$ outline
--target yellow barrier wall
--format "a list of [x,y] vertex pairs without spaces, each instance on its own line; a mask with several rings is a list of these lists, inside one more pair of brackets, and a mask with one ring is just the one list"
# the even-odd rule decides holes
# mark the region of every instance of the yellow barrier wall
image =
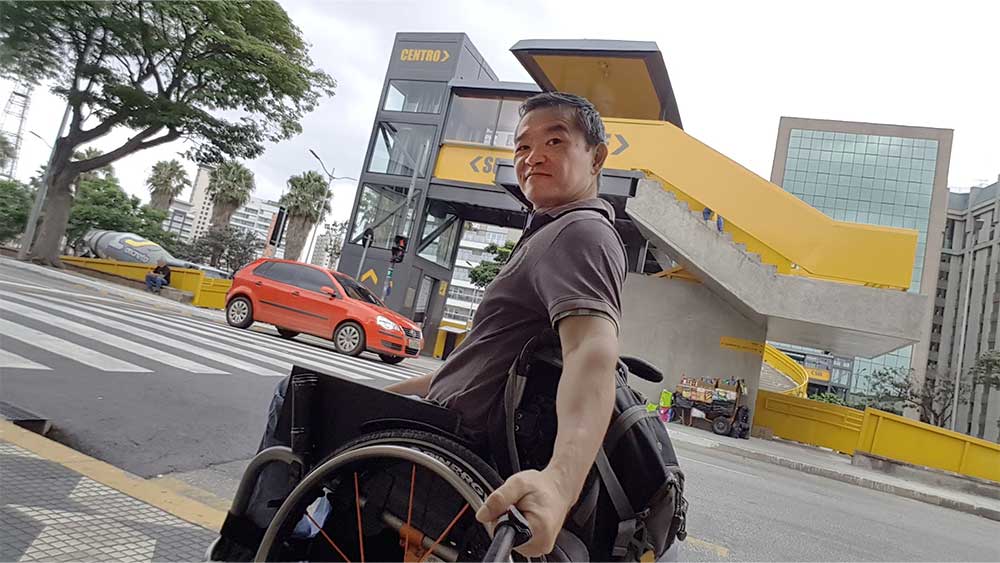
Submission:
[[[171,268],[171,288],[191,293],[193,297],[192,304],[203,307],[222,309],[225,305],[225,295],[231,285],[231,280],[226,280],[206,278],[201,270],[181,268]],[[139,281],[144,281],[146,274],[153,270],[154,265],[102,259],[86,258],[70,256],[62,256],[60,260],[73,265]]]
[[797,397],[806,398],[809,376],[805,368],[780,350],[769,344],[765,344],[763,359],[765,363],[787,376],[796,383],[796,387],[783,392],[782,394]]
[[1000,482],[1000,445],[879,410],[868,408],[865,412],[860,438],[857,444],[857,450],[917,465],[921,465]]
[[768,428],[776,437],[829,448],[852,455],[858,442],[865,414],[855,409],[758,389],[753,422],[754,426]]

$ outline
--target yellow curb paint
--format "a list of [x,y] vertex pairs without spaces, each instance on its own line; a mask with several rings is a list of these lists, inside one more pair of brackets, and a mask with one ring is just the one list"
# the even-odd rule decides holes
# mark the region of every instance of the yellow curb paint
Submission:
[[226,510],[197,501],[178,493],[175,484],[162,480],[147,481],[102,461],[95,459],[56,442],[21,428],[7,421],[0,421],[0,435],[5,441],[29,451],[43,458],[56,463],[127,495],[151,505],[191,523],[216,531],[220,529],[226,515]]
[[686,546],[691,547],[697,550],[710,552],[721,558],[728,558],[730,555],[730,550],[726,547],[709,542],[690,536],[689,536],[680,544],[682,549]]

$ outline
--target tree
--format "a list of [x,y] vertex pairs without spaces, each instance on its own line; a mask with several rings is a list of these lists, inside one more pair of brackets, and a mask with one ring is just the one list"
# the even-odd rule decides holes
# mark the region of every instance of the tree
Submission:
[[175,236],[162,230],[162,223],[165,218],[165,213],[142,205],[139,199],[124,192],[115,179],[91,178],[80,181],[77,196],[68,221],[67,238],[70,246],[77,246],[83,237],[92,229],[99,229],[134,233],[159,244],[169,251],[175,243]]
[[[78,184],[79,182],[84,180],[101,178],[108,179],[116,179],[114,167],[110,164],[91,170],[80,173],[74,180],[74,184]],[[93,147],[89,147],[80,151],[74,151],[73,157],[73,161],[85,161],[96,158],[101,155],[101,151]],[[44,165],[42,168],[44,175]]]
[[974,399],[976,388],[982,387],[981,400],[978,405],[979,411],[978,427],[976,436],[981,438],[985,435],[990,395],[993,388],[1000,388],[1000,352],[992,351],[983,354],[978,357],[971,370],[972,376],[972,395]]
[[6,169],[7,165],[14,155],[14,147],[4,134],[0,134],[0,170]]
[[289,191],[281,197],[279,204],[285,207],[288,217],[284,255],[287,259],[298,260],[304,247],[310,231],[316,223],[322,221],[331,210],[330,203],[332,196],[332,191],[326,178],[314,171],[308,171],[301,175],[293,176],[288,180]]
[[486,252],[494,255],[494,260],[490,261],[484,261],[470,270],[470,280],[472,284],[480,288],[484,288],[491,283],[498,274],[503,266],[508,262],[511,253],[515,245],[514,241],[507,241],[502,247],[495,244],[491,244],[485,248]]
[[0,243],[5,243],[16,238],[19,234],[23,233],[28,217],[33,198],[33,192],[25,186],[15,181],[0,180]]
[[220,229],[213,229],[189,245],[179,245],[178,251],[175,257],[197,263],[214,262],[213,267],[220,267],[228,270],[233,273],[257,258],[263,248],[263,241],[252,231],[236,228],[228,225]]
[[213,208],[211,222],[211,229],[223,229],[228,225],[232,215],[237,209],[248,202],[252,193],[255,189],[254,175],[248,168],[241,163],[234,161],[226,161],[213,170],[207,188],[207,193],[213,202]]
[[173,202],[190,183],[187,173],[176,159],[167,161],[162,161],[155,163],[146,183],[151,195],[150,207],[167,212]]
[[336,221],[327,225],[326,233],[329,235],[325,240],[325,246],[324,251],[329,257],[327,266],[331,267],[338,262],[343,248],[348,227],[348,221]]
[[[922,382],[917,381],[912,369],[892,368],[881,368],[872,372],[869,378],[870,386],[869,393],[861,405],[851,405],[862,409],[866,406],[899,414],[907,407],[916,409],[921,420],[940,427],[947,425],[951,419],[955,391],[953,382],[950,378],[930,373]],[[970,395],[968,386],[962,385],[959,389],[959,404],[967,404]]]
[[[255,158],[263,152],[264,143],[287,139],[301,131],[301,116],[313,110],[322,95],[332,95],[336,82],[322,71],[314,68],[301,33],[276,0],[198,0],[175,2],[145,0],[89,1],[66,0],[45,2],[4,2],[0,15],[0,77],[53,84],[52,91],[67,100],[71,112],[67,131],[55,144],[41,231],[32,250],[33,259],[57,265],[61,238],[66,231],[72,200],[71,186],[78,175],[107,165],[135,152],[184,138],[195,144],[188,154],[200,164],[218,163],[224,158]],[[103,154],[83,160],[73,160],[74,149],[103,137],[118,126],[134,131],[123,144]]]

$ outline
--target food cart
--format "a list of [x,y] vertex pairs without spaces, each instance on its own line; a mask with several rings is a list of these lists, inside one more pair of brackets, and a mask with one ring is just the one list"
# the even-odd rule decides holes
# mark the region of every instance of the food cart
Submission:
[[695,418],[704,418],[711,422],[712,429],[716,434],[741,438],[748,438],[750,429],[748,398],[746,385],[743,379],[699,378],[692,378],[684,376],[673,394],[673,413],[672,420],[677,420],[688,426],[693,426]]

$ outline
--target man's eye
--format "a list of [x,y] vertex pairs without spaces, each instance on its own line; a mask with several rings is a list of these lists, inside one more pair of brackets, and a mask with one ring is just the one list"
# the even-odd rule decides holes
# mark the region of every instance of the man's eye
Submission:
[[555,145],[561,143],[561,139],[557,138],[552,138],[554,139],[550,139],[548,142],[549,145]]
[[529,148],[525,145],[520,145],[514,150],[517,152],[523,151],[528,149]]

